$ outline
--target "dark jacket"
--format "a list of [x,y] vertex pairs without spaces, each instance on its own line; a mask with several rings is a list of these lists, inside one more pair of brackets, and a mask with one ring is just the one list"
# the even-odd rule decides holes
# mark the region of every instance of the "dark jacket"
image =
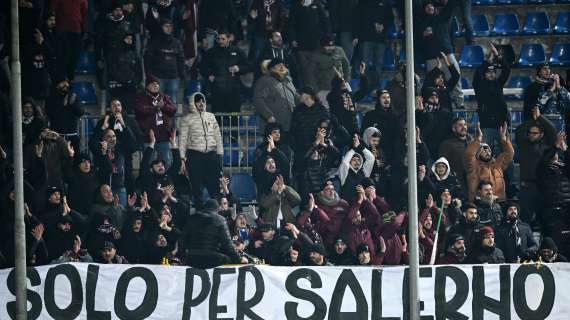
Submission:
[[478,196],[473,203],[477,206],[478,215],[480,220],[479,219],[480,224],[488,226],[492,226],[494,228],[498,226],[501,222],[503,214],[501,206],[495,201],[491,204],[481,200]]
[[172,35],[168,35],[163,33],[150,41],[145,57],[146,71],[151,74],[160,79],[171,79],[184,78],[184,53],[181,42]]
[[91,172],[87,173],[81,172],[78,167],[80,163],[73,163],[69,160],[65,160],[66,164],[64,178],[67,184],[68,184],[67,199],[69,206],[83,214],[87,214],[89,213],[94,195],[99,185],[99,180],[92,165]]
[[566,165],[556,165],[549,163],[549,161],[552,155],[559,150],[555,149],[550,149],[545,152],[537,169],[537,177],[541,177],[538,181],[538,185],[543,206],[545,208],[564,207],[570,205],[570,182],[569,175],[570,173]]
[[507,104],[504,98],[503,91],[504,86],[510,75],[510,68],[509,63],[505,61],[500,66],[502,69],[501,74],[494,80],[490,81],[485,79],[485,71],[489,65],[489,63],[485,62],[479,67],[477,69],[473,78],[473,86],[478,106],[478,112],[481,128],[492,128],[496,129],[503,125],[504,122],[511,123],[508,114]]
[[[552,87],[552,81],[539,78],[536,78],[534,82],[532,83],[525,89],[524,93],[523,120],[532,118],[531,112],[533,107],[538,104],[542,114],[561,114],[568,113],[568,109],[570,108],[570,94],[564,86],[560,90],[550,91]],[[561,84],[563,84],[563,80],[561,78]]]
[[440,109],[433,112],[429,112],[425,109],[424,112],[416,111],[417,126],[420,128],[422,138],[426,143],[430,153],[436,153],[442,141],[451,136],[451,130],[453,115],[447,110]]
[[468,253],[473,250],[476,242],[479,237],[479,230],[481,226],[478,221],[472,222],[467,221],[462,215],[460,218],[460,222],[452,227],[450,229],[447,233],[449,235],[458,234],[463,236],[465,242],[466,252]]
[[[355,38],[362,42],[383,42],[386,38],[386,31],[388,27],[393,21],[392,9],[389,3],[383,0],[360,0],[356,9],[355,21],[353,22],[355,26]],[[381,33],[376,33],[375,26],[376,23],[383,25],[384,29]]]
[[199,19],[200,33],[203,35],[206,29],[218,30],[223,29],[229,29],[230,31],[234,31],[236,25],[237,15],[235,10],[234,1],[228,0],[213,0],[209,1],[200,1],[198,12],[199,12]]
[[404,128],[398,116],[393,112],[391,108],[387,110],[377,103],[375,108],[376,109],[365,114],[362,129],[363,131],[370,127],[374,127],[378,129],[382,135],[380,146],[384,152],[386,164],[393,165],[398,163],[405,153],[405,143]]
[[503,251],[495,246],[488,248],[480,247],[471,252],[466,261],[471,264],[495,264],[506,263]]
[[300,157],[305,154],[314,142],[315,141],[316,129],[319,121],[325,119],[330,119],[331,117],[328,111],[321,104],[317,102],[312,107],[308,107],[303,104],[298,105],[295,109],[292,116],[290,132],[292,141],[291,144],[296,154]]
[[[221,47],[217,45],[205,52],[200,70],[201,75],[206,79],[211,75],[215,76],[215,79],[212,85],[216,92],[226,92],[239,89],[241,85],[240,76],[252,71],[251,67],[244,52],[233,44],[226,48]],[[235,65],[239,66],[239,72],[232,74],[229,70],[230,67]]]
[[149,146],[144,149],[143,158],[140,165],[140,174],[137,183],[140,192],[146,192],[148,196],[149,202],[152,207],[162,207],[162,191],[158,189],[170,185],[174,186],[174,182],[172,177],[176,176],[180,169],[181,165],[181,159],[179,149],[172,149],[171,152],[173,161],[164,174],[158,174],[152,171],[151,162],[152,157],[154,154],[155,150]]
[[229,230],[226,221],[222,216],[218,215],[217,211],[207,211],[203,210],[195,213],[189,217],[181,240],[183,242],[181,251],[183,255],[190,255],[194,252],[217,252],[228,256],[232,263],[238,263],[240,259],[232,244]]
[[310,6],[306,7],[297,2],[293,6],[290,14],[289,29],[290,41],[297,41],[299,50],[314,50],[320,48],[320,41],[323,36],[324,35],[330,32],[330,24],[324,9],[319,1],[315,1]]
[[[328,94],[326,98],[331,112],[333,114],[337,117],[341,125],[346,129],[349,134],[360,133],[360,130],[357,119],[356,106],[356,102],[360,100],[366,96],[369,90],[368,81],[366,75],[360,75],[360,89],[356,92],[349,91],[341,87],[343,80],[337,77],[332,80],[332,89]],[[351,99],[354,107],[354,109],[349,109],[345,108],[344,99]]]
[[282,3],[279,1],[267,2],[270,3],[268,8],[264,6],[267,1],[261,0],[254,0],[249,11],[254,10],[258,11],[256,19],[251,18],[248,14],[249,25],[253,26],[253,31],[255,35],[264,37],[274,31],[281,31],[284,21],[284,12]]
[[[460,75],[454,64],[450,64],[448,68],[451,75],[451,77],[449,80],[445,80],[445,76],[444,72],[437,67],[431,70],[426,76],[423,86],[422,90],[431,87],[435,87],[437,92],[438,92],[440,108],[447,111],[452,111],[452,103],[451,92],[460,80]],[[443,86],[436,86],[435,79],[441,75],[444,75],[444,82]]]
[[[103,154],[99,143],[102,137],[101,132],[96,132],[93,136],[90,145],[94,158],[94,162],[98,169],[98,174],[100,183],[110,185],[113,189],[120,188],[125,186],[125,177],[128,173],[125,164],[126,158],[132,155],[131,146],[136,143],[134,135],[130,129],[127,127],[122,131],[114,131],[117,138],[116,146],[112,149],[108,149],[106,153]],[[117,225],[122,227],[122,223]]]
[[55,67],[55,52],[45,40],[40,46],[35,42],[30,43],[22,52],[22,92],[23,96],[29,96],[35,99],[42,100],[46,99],[50,93],[50,88],[52,84],[52,80],[49,72],[51,67]]
[[[522,182],[535,182],[537,177],[536,172],[540,159],[546,150],[553,147],[556,139],[556,130],[553,124],[546,117],[541,116],[536,120],[531,118],[527,120],[516,129],[515,135],[519,153],[520,173],[520,178]],[[542,139],[533,143],[528,138],[528,129],[534,125],[538,125],[543,128],[543,133],[544,135]]]
[[465,187],[465,172],[464,155],[468,145],[470,141],[470,137],[464,140],[459,138],[456,136],[452,136],[441,143],[439,147],[438,156],[440,157],[444,157],[448,160],[451,167],[460,181]]
[[505,218],[501,224],[496,230],[496,241],[497,245],[503,252],[507,263],[520,263],[534,257],[534,255],[538,249],[538,246],[535,240],[531,229],[529,225],[517,219],[512,221]]
[[124,16],[118,19],[114,18],[110,12],[102,22],[102,26],[99,26],[98,31],[96,45],[96,51],[95,51],[97,60],[99,60],[103,57],[109,59],[111,53],[121,47],[123,43],[123,39],[126,34],[131,32],[130,23],[126,20]]
[[50,122],[51,129],[61,134],[70,134],[77,133],[79,118],[85,113],[79,102],[79,99],[75,93],[68,93],[65,95],[60,94],[54,87],[50,96],[46,101],[46,112]]
[[123,43],[118,47],[110,52],[109,53],[109,59],[106,61],[108,74],[107,75],[110,89],[120,85],[128,85],[137,86],[142,80],[142,68],[140,59],[135,49],[134,45],[127,45]]
[[330,8],[330,12],[332,28],[333,32],[351,32],[354,34],[356,27],[355,16],[358,0],[329,0]]
[[[433,15],[427,15],[424,13],[419,20],[416,31],[423,57],[426,59],[434,59],[440,56],[440,52],[447,54],[453,53],[453,49],[450,37],[450,31],[451,17],[454,5],[450,2],[448,4],[442,7],[436,7],[436,13]],[[432,35],[424,36],[423,32],[429,29],[432,29]]]

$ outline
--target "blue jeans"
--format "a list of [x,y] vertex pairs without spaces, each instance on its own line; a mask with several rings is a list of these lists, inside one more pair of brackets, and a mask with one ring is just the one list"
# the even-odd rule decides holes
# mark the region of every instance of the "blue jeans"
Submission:
[[[165,163],[165,169],[169,170],[168,169],[172,163],[172,156],[170,147],[170,143],[167,141],[164,141],[160,142],[156,142],[155,145],[154,152],[152,156],[150,161],[153,161],[158,158],[159,159],[164,161]],[[148,147],[148,143],[143,144],[143,149],[147,147]]]
[[384,56],[386,45],[385,43],[369,42],[363,42],[361,46],[362,59],[368,66],[373,66],[376,72],[378,82],[381,78],[382,70],[383,66]]
[[179,78],[173,79],[162,79],[158,78],[158,79],[160,86],[160,90],[170,97],[175,104],[177,104],[177,98],[180,82]]
[[345,52],[346,55],[349,62],[350,63],[352,59],[354,53],[353,40],[352,32],[340,32],[339,37],[339,43]]

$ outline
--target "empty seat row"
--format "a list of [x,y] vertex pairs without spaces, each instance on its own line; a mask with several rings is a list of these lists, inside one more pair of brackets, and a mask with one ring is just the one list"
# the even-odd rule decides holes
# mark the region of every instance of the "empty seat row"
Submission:
[[[553,46],[551,56],[549,60],[547,60],[544,48],[542,44],[523,44],[520,51],[517,63],[519,67],[535,67],[540,64],[548,61],[552,66],[566,66],[570,65],[570,43],[558,43]],[[465,45],[462,50],[459,61],[460,66],[463,68],[475,68],[481,65],[484,60],[484,55],[483,48],[478,45]]]
[[472,0],[471,2],[473,6],[478,6],[501,5],[520,5],[525,4],[535,5],[552,4],[556,3],[561,4],[566,4],[570,3],[570,1],[568,0],[512,0]]
[[[495,16],[493,28],[491,29],[487,16],[483,14],[472,15],[471,19],[473,26],[473,32],[475,37],[502,36],[531,35],[551,34],[549,33],[562,34],[570,34],[570,12],[560,12],[553,29],[551,26],[550,19],[546,12],[529,12],[526,15],[522,30],[516,13],[500,13]],[[452,23],[453,32],[456,36],[460,36],[464,33],[460,28],[456,19]]]

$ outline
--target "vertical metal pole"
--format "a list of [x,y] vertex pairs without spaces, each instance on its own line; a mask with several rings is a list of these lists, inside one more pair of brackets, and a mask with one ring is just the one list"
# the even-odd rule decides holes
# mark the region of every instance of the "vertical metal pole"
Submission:
[[27,285],[26,274],[26,244],[24,215],[23,158],[22,125],[21,100],[21,71],[19,51],[19,31],[18,0],[12,0],[11,5],[11,35],[12,39],[11,68],[12,75],[11,88],[12,109],[13,119],[13,147],[15,197],[15,222],[14,229],[15,233],[14,237],[15,249],[15,283],[16,305],[16,319],[21,320],[27,319],[27,300],[26,289]]
[[419,256],[418,251],[419,247],[418,240],[418,215],[417,192],[417,172],[416,149],[415,94],[415,83],[413,29],[413,4],[412,0],[405,0],[405,32],[406,56],[407,60],[405,80],[406,84],[407,117],[408,171],[408,199],[409,221],[408,241],[409,259],[410,264],[409,269],[409,311],[410,319],[416,320],[420,318],[419,314]]

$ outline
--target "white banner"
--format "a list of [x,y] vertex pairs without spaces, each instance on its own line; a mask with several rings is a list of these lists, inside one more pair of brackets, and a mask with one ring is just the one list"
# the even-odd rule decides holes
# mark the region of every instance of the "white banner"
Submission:
[[[405,267],[295,267],[246,266],[218,268],[205,271],[186,267],[135,265],[107,265],[75,263],[28,268],[28,319],[180,319],[184,320],[193,319],[363,319],[386,320],[407,319],[407,273]],[[421,267],[420,274],[421,319],[565,319],[570,319],[570,264],[549,264],[538,267],[534,265],[496,265],[474,266],[468,265]],[[13,279],[13,269],[0,270],[0,319],[14,319],[15,309]]]

